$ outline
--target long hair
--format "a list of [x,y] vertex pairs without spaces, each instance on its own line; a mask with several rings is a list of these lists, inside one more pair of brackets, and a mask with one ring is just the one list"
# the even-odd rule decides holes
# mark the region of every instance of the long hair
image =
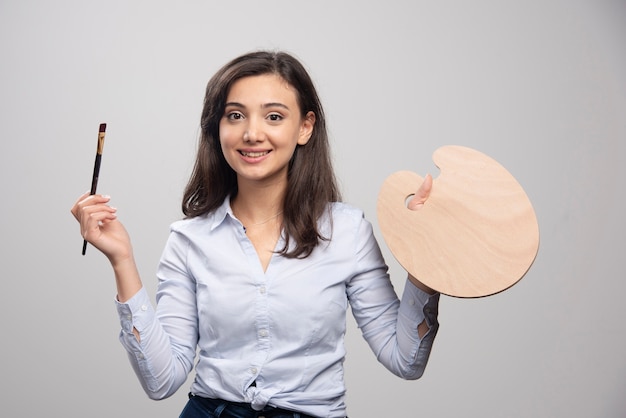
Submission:
[[317,221],[329,207],[327,203],[341,200],[331,161],[324,111],[311,78],[301,63],[287,52],[256,51],[246,54],[232,60],[219,70],[207,84],[201,120],[201,133],[196,160],[190,179],[185,189],[182,204],[183,213],[189,218],[206,214],[218,208],[228,196],[236,196],[238,190],[236,174],[226,161],[220,145],[219,125],[224,113],[227,96],[233,83],[243,77],[268,74],[277,74],[295,89],[302,118],[310,111],[315,114],[316,120],[311,137],[305,145],[297,145],[288,167],[288,178],[283,210],[283,227],[285,238],[285,245],[278,253],[291,258],[306,258],[321,240],[330,239],[320,234]]

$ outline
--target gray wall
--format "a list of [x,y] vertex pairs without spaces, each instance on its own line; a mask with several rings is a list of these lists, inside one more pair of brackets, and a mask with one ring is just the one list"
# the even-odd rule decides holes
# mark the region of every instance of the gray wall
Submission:
[[[187,386],[171,399],[154,403],[143,394],[117,340],[118,324],[113,303],[116,288],[106,259],[91,247],[83,258],[78,227],[68,211],[77,196],[89,188],[99,122],[108,123],[99,191],[110,194],[132,236],[144,282],[154,296],[154,272],[171,222],[181,217],[179,203],[195,151],[204,85],[215,70],[232,57],[257,48],[286,49],[301,58],[317,82],[329,119],[335,162],[346,200],[364,209],[383,245],[375,214],[377,192],[385,177],[398,169],[437,174],[430,155],[440,145],[457,144],[478,149],[499,161],[519,180],[534,204],[541,230],[540,252],[528,275],[513,288],[489,298],[470,300],[442,297],[440,319],[442,324],[427,371],[420,381],[403,382],[380,367],[349,317],[347,373],[349,411],[351,418],[432,416],[445,417],[613,417],[626,415],[626,348],[624,249],[626,102],[626,2],[622,1],[316,1],[62,1],[3,0],[0,4],[0,154],[2,302],[0,308],[3,336],[0,370],[4,381],[0,415],[29,418],[42,408],[55,417],[132,416],[177,417],[186,399]],[[396,289],[401,292],[405,275],[387,251]],[[394,414],[383,412],[391,404]]]

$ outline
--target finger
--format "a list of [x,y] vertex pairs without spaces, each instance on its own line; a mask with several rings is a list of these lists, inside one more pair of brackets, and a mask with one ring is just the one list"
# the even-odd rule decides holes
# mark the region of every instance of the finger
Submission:
[[89,192],[85,192],[78,198],[72,206],[70,210],[74,217],[78,219],[77,216],[80,204],[85,198],[89,196]]
[[72,206],[71,211],[75,218],[80,221],[80,217],[84,208],[93,205],[97,205],[101,204],[106,203],[110,200],[110,196],[106,195],[92,195],[87,192],[79,197],[75,204]]
[[102,226],[107,224],[117,219],[116,208],[104,207],[103,209],[96,211],[90,211],[86,209],[83,218],[82,216],[83,222],[81,222],[81,233],[85,239],[94,238],[98,237],[100,235]]
[[89,223],[93,219],[94,219],[104,217],[106,217],[117,212],[116,208],[106,205],[91,205],[83,207],[80,211],[80,219],[82,222]]
[[430,195],[432,188],[432,175],[428,174],[420,186],[415,194],[408,203],[407,207],[412,210],[417,210],[421,208],[425,203]]
[[110,196],[101,194],[93,194],[95,195],[87,194],[83,199],[79,201],[79,205],[85,206],[86,205],[92,205],[106,203],[110,201]]
[[105,204],[92,204],[94,205],[80,206],[77,212],[77,219],[83,228],[90,223],[92,223],[92,219],[104,217],[108,214],[116,213],[117,209]]

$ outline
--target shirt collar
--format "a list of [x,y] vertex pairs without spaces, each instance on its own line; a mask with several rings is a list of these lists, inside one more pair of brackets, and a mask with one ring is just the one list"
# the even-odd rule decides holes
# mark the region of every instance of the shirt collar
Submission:
[[212,221],[210,224],[210,229],[213,230],[222,224],[229,217],[234,220],[237,220],[233,213],[230,203],[230,196],[228,196],[220,206],[213,212],[212,217]]

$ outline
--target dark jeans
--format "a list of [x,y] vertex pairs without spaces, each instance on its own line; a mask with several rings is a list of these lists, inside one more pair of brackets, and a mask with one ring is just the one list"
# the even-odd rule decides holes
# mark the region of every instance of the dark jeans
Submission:
[[232,402],[221,400],[217,400],[190,395],[189,400],[182,412],[179,418],[315,418],[315,417],[301,413],[268,406],[261,411],[257,411],[251,408],[250,404]]

